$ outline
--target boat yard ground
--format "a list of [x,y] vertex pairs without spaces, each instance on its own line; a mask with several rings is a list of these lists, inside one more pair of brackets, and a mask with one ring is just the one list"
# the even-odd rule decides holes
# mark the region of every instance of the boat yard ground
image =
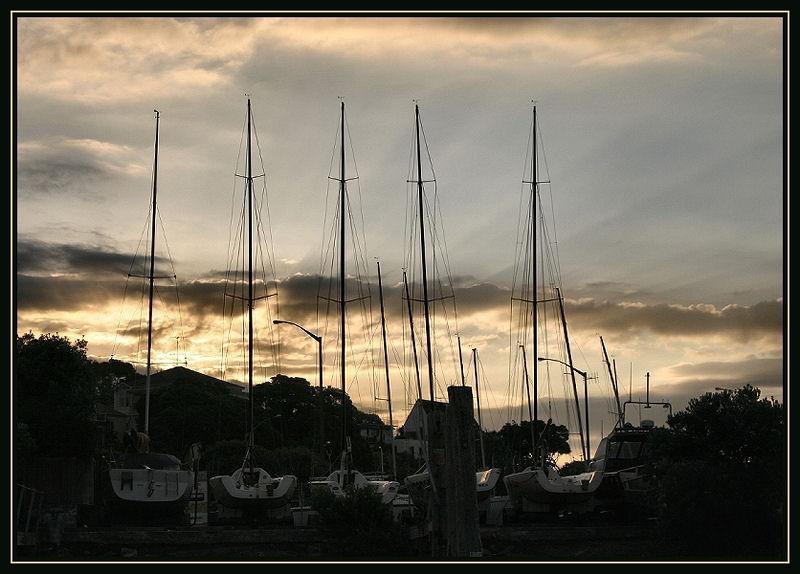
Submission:
[[[423,547],[402,556],[381,555],[352,557],[343,554],[331,536],[316,528],[243,528],[213,526],[170,528],[155,527],[115,528],[83,527],[65,531],[60,545],[30,551],[17,556],[17,560],[50,561],[272,561],[396,560],[429,561]],[[542,524],[524,524],[480,528],[484,556],[473,560],[502,561],[614,561],[693,560],[691,556],[684,555],[666,546],[652,523],[634,524],[574,525]]]

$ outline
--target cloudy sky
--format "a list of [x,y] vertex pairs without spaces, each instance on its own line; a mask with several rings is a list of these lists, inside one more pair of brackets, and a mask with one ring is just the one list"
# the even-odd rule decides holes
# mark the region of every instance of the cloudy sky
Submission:
[[[17,330],[86,337],[91,356],[107,359],[117,341],[117,358],[133,358],[137,345],[118,331],[125,278],[148,216],[155,108],[160,109],[159,210],[178,280],[183,314],[184,354],[190,368],[219,375],[222,338],[220,272],[226,270],[232,199],[247,93],[251,96],[266,178],[282,318],[318,329],[317,298],[329,182],[341,97],[346,102],[348,128],[358,172],[366,263],[381,259],[389,324],[395,410],[400,420],[416,392],[404,358],[401,283],[406,248],[408,159],[417,99],[437,179],[438,203],[452,272],[465,360],[477,346],[486,383],[487,427],[502,424],[516,398],[508,392],[510,293],[523,169],[530,130],[531,100],[535,100],[551,185],[566,308],[576,367],[598,374],[590,383],[593,433],[612,424],[607,401],[610,390],[598,338],[602,334],[627,390],[644,399],[645,371],[651,372],[651,399],[667,399],[680,409],[691,396],[722,386],[758,385],[768,394],[781,394],[783,341],[782,20],[778,17],[618,18],[614,17],[352,18],[330,17],[86,18],[17,18]],[[316,346],[301,331],[281,329],[281,371],[316,381]],[[385,414],[385,402],[374,401],[370,369],[360,369],[349,384],[349,391],[363,407]],[[176,358],[174,333],[165,327],[156,352],[165,367]],[[333,332],[326,353],[326,384],[337,384]],[[436,376],[438,389],[454,382],[444,370]],[[563,399],[561,382],[550,391]]]

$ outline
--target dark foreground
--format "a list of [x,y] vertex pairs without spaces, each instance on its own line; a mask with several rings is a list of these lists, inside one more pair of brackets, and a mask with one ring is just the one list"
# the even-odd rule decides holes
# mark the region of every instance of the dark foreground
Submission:
[[[326,561],[348,560],[393,561],[431,561],[422,544],[401,553],[384,553],[377,549],[374,555],[354,555],[329,535],[317,528],[261,528],[241,529],[217,526],[180,528],[79,528],[64,532],[60,545],[19,550],[15,554],[16,561],[180,561],[199,562],[222,561]],[[620,525],[582,525],[528,524],[482,527],[483,556],[471,560],[500,561],[687,561],[730,560],[735,558],[692,555],[668,545],[652,522]]]

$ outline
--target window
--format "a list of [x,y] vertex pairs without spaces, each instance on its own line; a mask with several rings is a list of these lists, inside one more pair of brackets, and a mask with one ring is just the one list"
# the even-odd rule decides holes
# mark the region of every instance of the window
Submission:
[[613,442],[610,451],[613,458],[629,459],[639,458],[642,445],[642,443],[638,441],[621,441],[615,444]]

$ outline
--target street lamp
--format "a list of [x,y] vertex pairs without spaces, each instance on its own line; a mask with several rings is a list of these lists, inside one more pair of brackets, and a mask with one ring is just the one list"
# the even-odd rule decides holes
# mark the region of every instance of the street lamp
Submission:
[[558,359],[542,357],[537,358],[538,362],[548,361],[557,362],[569,368],[574,372],[583,377],[584,385],[586,420],[586,452],[584,453],[584,457],[587,462],[587,464],[590,457],[590,443],[589,420],[588,386],[588,378],[587,373],[567,363]]
[[317,335],[298,324],[290,321],[282,320],[273,320],[273,324],[288,324],[296,326],[312,338],[317,341],[319,347],[318,354],[319,382],[320,391],[323,387],[323,363],[322,340],[322,336]]

